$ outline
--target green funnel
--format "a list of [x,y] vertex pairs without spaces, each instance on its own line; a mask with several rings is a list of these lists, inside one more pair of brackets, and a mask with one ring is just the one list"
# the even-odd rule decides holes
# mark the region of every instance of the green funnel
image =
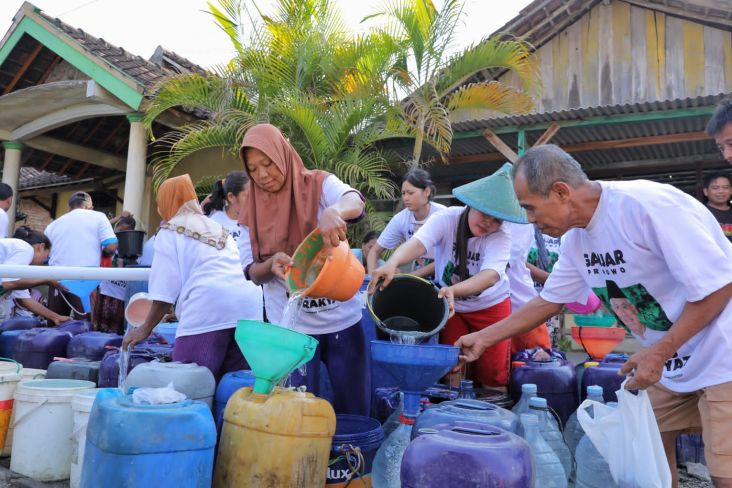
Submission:
[[256,379],[253,391],[259,394],[268,394],[273,390],[274,386],[295,369],[307,362],[312,358],[319,342],[312,337],[286,328],[258,321],[246,320],[239,320],[235,333],[236,342],[254,374]]

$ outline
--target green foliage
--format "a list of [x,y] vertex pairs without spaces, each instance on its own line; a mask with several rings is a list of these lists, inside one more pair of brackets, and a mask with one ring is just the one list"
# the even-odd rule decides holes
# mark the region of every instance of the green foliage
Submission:
[[380,140],[404,135],[407,128],[388,119],[388,114],[393,113],[385,86],[398,58],[399,47],[392,38],[381,33],[353,36],[344,30],[337,10],[330,0],[277,0],[272,16],[264,15],[253,1],[220,0],[208,4],[213,19],[229,37],[237,52],[236,58],[210,75],[180,75],[164,81],[155,88],[146,119],[148,126],[164,111],[176,107],[199,110],[208,118],[189,124],[158,139],[159,150],[154,157],[154,180],[156,187],[165,180],[182,160],[197,150],[218,147],[235,154],[245,131],[254,124],[267,121],[279,127],[298,151],[307,167],[328,170],[369,197],[391,198],[396,188],[390,177],[389,155],[376,146]]
[[[403,88],[392,92],[392,101],[399,107],[415,141],[412,164],[420,164],[423,143],[430,145],[446,160],[452,144],[452,122],[454,112],[465,109],[477,109],[484,113],[521,113],[529,111],[534,105],[531,95],[538,89],[538,66],[531,52],[531,46],[519,40],[491,38],[469,47],[448,58],[446,53],[453,47],[457,27],[464,14],[462,0],[446,0],[439,11],[431,0],[387,0],[385,10],[367,18],[386,17],[387,24],[384,30],[402,46],[403,60],[399,68],[397,87]],[[477,74],[488,70],[511,71],[516,74],[521,86],[516,88],[497,81],[477,82],[462,86]]]
[[[254,124],[267,121],[280,128],[300,154],[307,167],[330,171],[371,198],[393,198],[396,188],[390,176],[395,156],[382,149],[382,142],[393,137],[414,139],[413,164],[420,165],[423,143],[434,147],[445,160],[452,144],[452,120],[463,109],[506,113],[525,112],[533,107],[532,93],[538,88],[537,67],[529,46],[518,40],[487,39],[448,58],[463,11],[463,0],[446,0],[439,11],[431,0],[387,0],[383,11],[366,18],[383,22],[356,36],[345,30],[333,0],[275,0],[272,15],[263,14],[254,0],[217,0],[208,4],[212,18],[231,41],[237,56],[208,75],[184,74],[165,80],[154,88],[146,116],[147,127],[166,110],[182,107],[204,118],[160,137],[154,157],[154,182],[156,187],[188,156],[201,149],[216,148],[235,154],[245,131]],[[465,84],[477,74],[492,69],[514,71],[521,87],[511,87],[493,80]]]

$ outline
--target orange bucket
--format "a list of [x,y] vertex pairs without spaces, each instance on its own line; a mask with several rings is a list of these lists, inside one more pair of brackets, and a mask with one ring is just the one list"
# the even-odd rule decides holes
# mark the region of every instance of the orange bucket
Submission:
[[315,298],[327,298],[339,301],[346,301],[356,295],[360,288],[365,276],[365,270],[362,264],[351,251],[347,241],[341,241],[339,245],[332,249],[332,259],[328,259],[327,254],[323,246],[323,241],[319,228],[308,235],[298,247],[292,257],[293,265],[288,271],[286,277],[287,285],[291,294],[298,293],[304,296]]
[[571,331],[572,338],[580,345],[581,345],[592,359],[600,361],[625,339],[626,333],[625,329],[618,327],[602,327],[580,326],[572,326]]

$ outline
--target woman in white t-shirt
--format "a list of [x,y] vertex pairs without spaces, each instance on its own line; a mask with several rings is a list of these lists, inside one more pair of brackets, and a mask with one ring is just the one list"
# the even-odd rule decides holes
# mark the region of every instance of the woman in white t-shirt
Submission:
[[208,367],[217,379],[227,372],[245,369],[247,364],[233,338],[238,319],[262,320],[261,302],[257,302],[249,289],[257,287],[244,278],[236,245],[226,228],[204,216],[197,199],[194,187],[188,174],[166,180],[158,189],[157,202],[158,211],[165,222],[156,235],[155,248],[148,284],[148,294],[154,303],[143,325],[128,332],[123,341],[123,348],[128,348],[146,339],[174,304],[178,323],[173,353],[174,361],[193,362]]
[[[1,282],[0,293],[0,320],[4,320],[15,315],[17,311],[15,306],[19,305],[34,314],[47,319],[50,325],[58,325],[72,319],[71,317],[61,315],[50,310],[41,303],[31,297],[30,289],[37,286],[60,286],[56,281],[31,279],[3,278]],[[42,265],[48,258],[51,247],[51,241],[45,235],[26,226],[21,226],[15,232],[13,238],[0,238],[0,264],[21,266],[34,265]]]
[[315,394],[319,393],[321,359],[328,369],[334,396],[334,408],[337,413],[368,415],[370,404],[370,387],[367,356],[368,349],[361,323],[362,305],[358,294],[346,302],[305,297],[303,306],[291,324],[282,324],[283,312],[289,297],[284,281],[284,271],[291,263],[291,256],[301,241],[312,231],[319,227],[327,247],[336,246],[346,238],[346,224],[363,218],[364,200],[358,191],[343,183],[335,176],[323,171],[306,170],[298,154],[277,128],[268,124],[260,124],[249,129],[243,139],[240,156],[252,181],[247,208],[240,222],[248,226],[252,245],[252,261],[244,270],[255,282],[263,284],[266,312],[269,322],[292,328],[315,337],[319,342],[315,355],[307,366],[307,373],[304,378],[296,372],[292,375],[292,383],[304,385]]
[[[429,173],[422,169],[412,169],[405,174],[402,180],[402,198],[405,208],[396,214],[390,221],[367,256],[367,270],[370,275],[378,266],[378,262],[386,249],[393,249],[403,242],[408,241],[433,214],[447,207],[432,201],[436,193],[436,188]],[[429,249],[425,255],[419,256],[413,265],[413,274],[422,277],[428,277],[434,275],[434,255]]]
[[[217,181],[207,202],[203,204],[204,213],[211,219],[220,224],[229,231],[237,246],[239,253],[242,272],[246,265],[251,262],[251,243],[248,228],[238,222],[241,208],[246,208],[250,183],[250,179],[245,171],[233,171],[228,174],[226,178]],[[256,300],[263,304],[262,288],[258,286],[250,290]]]
[[[440,334],[440,343],[453,344],[462,336],[489,326],[510,315],[511,309],[507,271],[511,248],[511,236],[505,221],[526,223],[526,216],[515,197],[510,176],[510,163],[493,175],[454,189],[452,194],[467,207],[451,207],[437,213],[406,243],[399,247],[383,267],[374,272],[372,280],[384,279],[383,287],[388,286],[399,266],[430,250],[435,251],[436,279],[441,287],[439,297],[447,297],[454,313]],[[502,387],[508,385],[510,353],[510,339],[495,345],[481,356],[469,372],[469,376],[485,385]]]
[[210,198],[203,205],[204,213],[210,218],[229,230],[232,237],[237,241],[242,232],[238,222],[240,209],[246,203],[249,183],[249,178],[245,172],[241,171],[235,171],[228,174],[226,178],[215,182]]

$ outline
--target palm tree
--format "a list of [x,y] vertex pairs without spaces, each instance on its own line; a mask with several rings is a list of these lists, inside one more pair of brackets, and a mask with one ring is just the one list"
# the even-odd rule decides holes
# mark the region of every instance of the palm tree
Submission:
[[[534,105],[532,94],[539,85],[538,66],[531,52],[531,46],[519,40],[492,37],[448,57],[447,52],[454,42],[456,29],[463,14],[462,0],[446,0],[441,10],[437,9],[432,0],[392,0],[387,4],[386,9],[366,18],[387,17],[386,31],[402,48],[404,53],[391,95],[395,103],[399,107],[415,141],[411,165],[419,165],[423,143],[430,144],[445,160],[449,154],[452,142],[452,122],[459,111],[473,109],[489,112],[510,113],[528,112]],[[518,90],[498,81],[469,82],[479,71],[494,70],[514,72],[520,81],[522,89]]]
[[270,122],[280,127],[300,154],[307,167],[329,170],[368,196],[390,199],[395,187],[390,178],[389,159],[384,151],[374,145],[379,139],[406,134],[406,128],[386,120],[392,110],[385,87],[386,79],[398,49],[392,37],[379,33],[357,37],[345,33],[331,0],[278,0],[274,16],[266,16],[253,7],[235,0],[219,0],[218,5],[208,4],[214,19],[229,37],[237,52],[236,58],[210,75],[186,74],[169,79],[157,86],[146,116],[148,126],[165,110],[181,106],[202,111],[208,117],[167,134],[158,141],[164,149],[155,155],[154,178],[156,185],[162,182],[182,159],[201,149],[217,147],[236,153],[244,132],[256,122]]

